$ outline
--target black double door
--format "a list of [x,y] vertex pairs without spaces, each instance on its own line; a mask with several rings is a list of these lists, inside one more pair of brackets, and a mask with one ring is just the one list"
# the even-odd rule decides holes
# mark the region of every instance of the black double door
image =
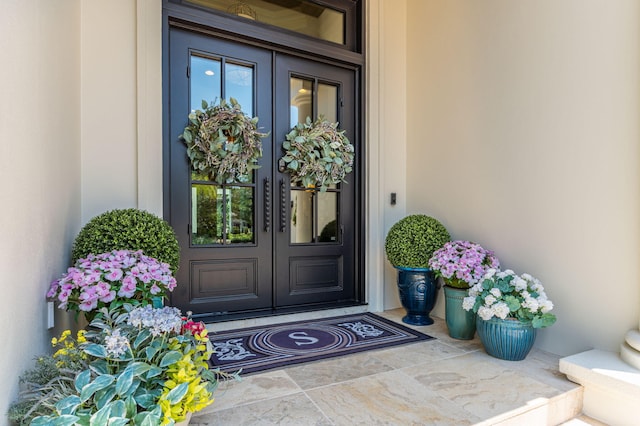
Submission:
[[[165,90],[168,102],[168,126],[165,144],[165,215],[176,232],[181,250],[181,262],[177,275],[178,285],[171,296],[171,304],[196,315],[221,319],[348,304],[357,302],[356,275],[356,184],[352,175],[348,176],[349,184],[340,183],[321,193],[292,185],[287,174],[278,169],[279,159],[283,156],[282,143],[293,125],[321,115],[333,122],[338,121],[352,143],[356,144],[355,70],[296,57],[267,49],[174,28],[169,31],[168,85]],[[235,97],[247,115],[260,117],[258,126],[269,135],[263,139],[263,155],[249,182],[221,185],[191,171],[184,144],[179,137],[188,122],[188,113],[202,107],[202,99],[210,103]]]

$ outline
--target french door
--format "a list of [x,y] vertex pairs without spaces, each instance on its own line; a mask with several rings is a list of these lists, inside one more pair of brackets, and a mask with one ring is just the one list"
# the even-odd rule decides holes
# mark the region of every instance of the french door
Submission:
[[[356,145],[355,71],[350,69],[172,27],[169,31],[168,85],[165,91],[168,102],[168,127],[165,145],[165,216],[176,232],[181,250],[181,262],[177,275],[178,285],[171,296],[171,304],[195,315],[221,319],[357,303],[356,184],[351,174],[347,176],[349,183],[331,186],[325,193],[291,185],[287,172],[280,167],[279,159],[283,156],[282,143],[294,124],[321,116],[340,125],[352,143]],[[188,122],[187,116],[191,111],[202,108],[202,100],[213,103],[234,97],[247,115],[259,117],[258,125],[268,136],[263,139],[263,156],[248,182],[222,185],[192,171],[180,136]]]

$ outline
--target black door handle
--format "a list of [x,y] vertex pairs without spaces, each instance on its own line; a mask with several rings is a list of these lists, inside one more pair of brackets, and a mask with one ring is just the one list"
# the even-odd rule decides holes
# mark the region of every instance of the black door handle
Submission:
[[263,193],[264,201],[263,209],[264,229],[265,232],[270,232],[271,212],[271,187],[269,178],[265,178],[264,181],[264,195]]
[[280,232],[286,232],[287,219],[286,198],[286,191],[285,182],[282,178],[280,181]]

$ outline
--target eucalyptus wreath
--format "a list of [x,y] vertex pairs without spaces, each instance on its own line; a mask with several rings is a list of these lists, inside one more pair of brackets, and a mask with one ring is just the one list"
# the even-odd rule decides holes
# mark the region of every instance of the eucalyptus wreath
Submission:
[[325,192],[329,185],[345,182],[345,176],[353,170],[354,154],[354,147],[345,135],[345,131],[338,130],[338,123],[331,123],[320,116],[314,123],[308,116],[306,122],[295,125],[287,135],[282,147],[286,154],[281,159],[286,165],[286,171],[290,174],[292,183],[299,183],[306,188],[315,188],[320,187],[320,191]]
[[258,117],[251,118],[244,113],[236,99],[230,98],[228,104],[223,98],[218,105],[209,105],[206,101],[202,100],[202,110],[197,110],[189,115],[189,125],[185,128],[181,138],[187,146],[187,154],[191,162],[192,169],[198,173],[204,174],[217,183],[229,183],[246,182],[250,180],[251,171],[260,167],[257,163],[262,156],[262,147],[261,138],[267,137],[267,133],[260,133],[257,127]]

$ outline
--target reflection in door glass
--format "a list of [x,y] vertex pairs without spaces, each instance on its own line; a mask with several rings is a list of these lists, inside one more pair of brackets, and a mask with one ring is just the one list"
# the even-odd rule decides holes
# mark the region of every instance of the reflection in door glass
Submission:
[[227,235],[226,237],[227,243],[254,243],[254,216],[253,199],[254,201],[253,187],[228,187],[227,197],[227,202],[229,206],[229,212],[227,222]]
[[313,208],[314,192],[309,191],[291,190],[291,207],[290,218],[291,226],[290,239],[291,243],[308,243],[313,242]]
[[225,63],[225,95],[226,99],[235,98],[241,106],[244,113],[249,116],[253,117],[253,69],[252,67],[229,63]]
[[323,116],[327,120],[333,123],[338,121],[337,107],[338,97],[338,91],[336,86],[320,83],[318,85],[318,94],[317,98],[318,106],[318,116]]
[[338,242],[338,229],[337,225],[338,209],[338,192],[323,192],[297,189],[291,190],[290,235],[290,239],[291,243]]
[[316,192],[318,208],[318,225],[316,229],[318,230],[318,242],[338,242],[337,221],[337,192]]
[[222,219],[222,190],[219,186],[213,185],[207,185],[193,184],[191,198],[192,207],[191,230],[191,236],[192,244],[197,245],[203,245],[218,244],[222,242],[223,234]]
[[191,240],[193,245],[235,244],[242,243],[254,243],[254,236],[253,187],[230,187],[206,184],[192,184],[192,219]]
[[306,118],[310,116],[313,120],[312,104],[313,105],[312,99],[313,81],[292,77],[290,80],[290,92],[291,96],[290,115],[290,124],[293,128],[296,124],[305,122]]
[[190,108],[192,112],[198,109],[202,110],[202,101],[205,100],[208,104],[217,103],[221,96],[221,82],[220,61],[196,56],[191,56],[190,67],[191,71],[190,78]]

